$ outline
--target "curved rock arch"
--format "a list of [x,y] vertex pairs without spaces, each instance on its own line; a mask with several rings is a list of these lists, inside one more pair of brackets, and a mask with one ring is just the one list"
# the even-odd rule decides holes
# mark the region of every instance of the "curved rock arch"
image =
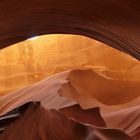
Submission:
[[140,33],[140,0],[103,0],[105,1],[99,0],[53,0],[3,0],[0,4],[1,11],[0,18],[1,19],[0,26],[0,48],[2,48],[10,45],[24,40],[30,37],[38,35],[51,34],[57,33],[78,34],[88,36],[103,42],[111,46],[127,53],[133,56],[138,59],[140,59],[140,37],[139,39]]

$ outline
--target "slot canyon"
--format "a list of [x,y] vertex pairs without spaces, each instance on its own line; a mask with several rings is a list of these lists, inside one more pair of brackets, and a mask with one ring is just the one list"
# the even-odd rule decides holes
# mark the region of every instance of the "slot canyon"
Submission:
[[0,27],[0,140],[92,140],[140,140],[140,48],[140,0],[85,0],[29,0],[2,0],[0,4],[1,9],[0,20],[1,18]]

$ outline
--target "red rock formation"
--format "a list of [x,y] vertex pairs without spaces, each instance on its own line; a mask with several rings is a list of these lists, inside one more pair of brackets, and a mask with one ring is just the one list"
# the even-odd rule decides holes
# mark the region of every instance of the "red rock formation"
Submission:
[[62,33],[79,34],[92,37],[105,43],[115,48],[119,49],[128,53],[139,59],[140,59],[140,47],[139,49],[140,43],[139,39],[140,33],[140,0],[103,0],[105,1],[99,0],[70,0],[72,1],[62,0],[59,1],[55,0],[19,0],[21,1],[15,0],[2,0],[0,4],[2,11],[0,15],[0,47],[2,48],[29,38],[33,36],[54,33]]
[[[132,96],[128,96],[127,92],[130,93],[132,89],[139,93],[139,81],[127,81],[127,85],[125,80],[117,80],[107,79],[104,77],[96,73],[91,70],[72,70],[74,71],[69,71],[54,75],[48,79],[45,79],[33,85],[10,93],[5,95],[0,98],[1,103],[0,108],[0,115],[3,115],[8,112],[30,101],[40,101],[43,107],[48,110],[53,109],[59,110],[58,112],[63,113],[67,118],[80,122],[92,125],[95,127],[96,126],[104,127],[103,131],[99,129],[99,134],[103,134],[100,139],[105,139],[107,132],[109,137],[110,137],[110,130],[104,128],[118,128],[136,140],[139,140],[140,136],[140,121],[139,117],[140,113],[139,110],[140,106],[140,97],[133,93]],[[118,86],[123,89],[118,92],[121,93],[121,100],[117,98],[117,93],[115,96],[114,93],[118,87]],[[14,123],[6,134],[4,129],[3,134],[7,137],[6,135],[12,131],[12,126],[14,129],[15,125]],[[99,88],[100,84],[100,81],[103,77],[102,84],[102,88],[105,84],[106,89],[102,90]],[[118,138],[120,134],[113,130],[113,137],[114,135]],[[110,85],[112,84],[111,90],[113,92],[106,93],[110,89]],[[100,98],[96,98],[96,95],[99,95]],[[110,96],[115,97],[114,101]],[[119,101],[126,101],[123,104]],[[37,129],[34,133],[38,134]],[[100,109],[101,115],[100,115],[98,107]],[[117,82],[117,86],[113,85]],[[110,84],[110,80],[113,82]],[[80,106],[76,105],[74,104],[79,104]],[[44,122],[46,122],[43,117]],[[115,138],[111,137],[114,140]],[[106,104],[102,103],[106,102]],[[61,122],[61,118],[59,121]]]
[[83,123],[90,124],[95,126],[106,127],[106,125],[100,114],[100,110],[99,112],[100,109],[97,107],[96,107],[92,109],[83,110],[78,104],[76,105],[74,105],[69,107],[61,108],[60,111],[61,112],[66,116],[73,119]]
[[[97,127],[91,126],[93,125],[88,125],[80,123],[77,122],[64,116],[59,112],[54,110],[46,110],[43,108],[39,106],[35,107],[29,107],[29,109],[17,120],[12,124],[0,135],[0,139],[3,140],[31,140],[60,140],[58,139],[65,140],[95,140],[99,139],[103,140],[131,140],[131,138],[126,134],[119,130],[115,129],[109,129]],[[92,111],[94,112],[94,108]]]
[[[92,139],[111,140],[128,140],[132,139],[136,140],[140,140],[140,115],[139,111],[140,107],[140,93],[139,66],[134,65],[130,68],[128,64],[127,70],[123,71],[125,69],[114,74],[111,70],[107,71],[103,70],[99,71],[84,70],[86,71],[77,70],[65,72],[54,76],[49,79],[40,82],[33,85],[5,95],[0,98],[0,116],[30,101],[40,101],[45,109],[39,106],[32,108],[28,108],[26,112],[17,119],[11,124],[5,126],[7,127],[0,135],[0,140],[14,140],[18,139],[23,140],[72,140],[88,140]],[[1,0],[0,5],[1,10],[0,19],[0,48],[3,48],[15,43],[22,41],[32,36],[56,33],[77,34],[91,37],[129,54],[140,60],[140,0],[84,0],[28,0]],[[91,118],[91,114],[95,116],[91,119],[88,120],[84,115],[86,111],[88,118]],[[81,107],[79,110],[75,104],[79,104]],[[99,113],[99,109],[97,112],[97,107],[100,107],[101,115]],[[32,64],[32,59],[28,59]],[[84,116],[82,118],[78,116]],[[88,112],[90,109],[91,113]],[[32,55],[32,50],[30,55]],[[115,129],[110,129],[111,127]]]

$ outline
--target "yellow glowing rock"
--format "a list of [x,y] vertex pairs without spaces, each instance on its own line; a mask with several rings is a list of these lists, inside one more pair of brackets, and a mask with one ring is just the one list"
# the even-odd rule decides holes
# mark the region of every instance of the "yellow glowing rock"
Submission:
[[82,36],[78,35],[62,35],[45,35],[33,40],[28,40],[8,47],[0,51],[0,84],[0,96],[12,90],[20,88],[34,83],[44,78],[49,76],[66,70],[73,69],[84,69],[91,68],[95,71],[101,75],[106,78],[123,80],[136,81],[140,80],[140,65],[139,61],[126,54],[108,46],[100,42],[87,37]]

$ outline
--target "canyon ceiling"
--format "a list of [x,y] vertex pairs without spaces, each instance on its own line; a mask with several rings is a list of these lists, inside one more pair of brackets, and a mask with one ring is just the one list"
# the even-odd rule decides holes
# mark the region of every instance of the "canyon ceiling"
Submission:
[[24,40],[33,36],[46,34],[59,33],[63,33],[78,34],[88,36],[101,41],[113,47],[132,55],[138,59],[140,59],[140,42],[139,38],[140,34],[140,0],[103,0],[105,1],[99,0],[59,0],[61,1],[53,0],[19,0],[21,1],[15,0],[2,0],[0,4],[1,11],[0,18],[0,48],[2,48],[10,45]]

